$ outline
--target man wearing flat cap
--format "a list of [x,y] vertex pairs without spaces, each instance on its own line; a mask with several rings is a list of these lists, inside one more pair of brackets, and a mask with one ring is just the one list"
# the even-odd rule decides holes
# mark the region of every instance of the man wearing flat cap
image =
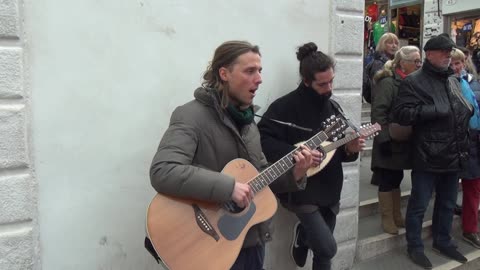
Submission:
[[462,98],[460,86],[457,80],[452,76],[454,72],[449,66],[451,59],[451,53],[455,45],[446,33],[429,39],[424,46],[426,58],[422,68],[406,77],[402,82],[393,108],[395,120],[402,125],[412,125],[411,145],[413,153],[412,186],[411,194],[408,203],[406,217],[406,237],[409,257],[416,264],[426,269],[432,268],[432,264],[424,253],[424,248],[421,236],[423,218],[433,192],[436,194],[432,224],[433,250],[442,255],[465,264],[467,260],[458,250],[450,235],[457,195],[458,174],[462,169],[468,157],[468,141],[467,132],[469,119],[472,113],[470,105]]

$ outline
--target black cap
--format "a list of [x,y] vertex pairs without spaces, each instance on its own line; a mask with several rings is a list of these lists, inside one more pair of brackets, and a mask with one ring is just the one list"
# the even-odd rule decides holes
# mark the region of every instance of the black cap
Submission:
[[424,51],[433,50],[440,50],[451,49],[455,47],[456,45],[448,35],[449,34],[444,33],[437,36],[434,36],[427,41],[423,49]]

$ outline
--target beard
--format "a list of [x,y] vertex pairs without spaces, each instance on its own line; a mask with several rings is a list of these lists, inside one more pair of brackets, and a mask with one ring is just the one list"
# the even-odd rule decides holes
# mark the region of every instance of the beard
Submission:
[[445,60],[440,63],[438,67],[439,68],[443,70],[447,70],[450,66],[451,62],[451,58],[447,59],[449,60]]

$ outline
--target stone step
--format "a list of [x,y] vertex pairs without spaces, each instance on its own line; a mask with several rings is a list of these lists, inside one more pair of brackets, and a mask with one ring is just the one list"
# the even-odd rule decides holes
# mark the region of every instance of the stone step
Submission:
[[[364,200],[359,203],[359,217],[360,219],[366,217],[375,215],[379,213],[378,198],[378,196],[372,197],[374,198]],[[401,192],[401,202],[402,208],[406,208],[410,194],[410,190],[406,190],[406,191]]]
[[[461,233],[459,228],[455,228],[452,232],[454,239],[458,246],[458,250],[469,260],[466,264],[462,264],[444,257],[433,251],[431,247],[432,243],[431,236],[424,241],[425,247],[425,253],[432,263],[434,270],[448,270],[452,269],[463,270],[467,270],[480,269],[480,250],[475,248],[462,240]],[[418,266],[417,266],[408,258],[405,245],[364,261],[355,261],[352,270],[380,270],[389,269],[387,270],[424,269]]]
[[[389,234],[384,232],[381,226],[381,214],[378,208],[378,200],[371,199],[369,203],[364,201],[360,203],[358,233],[356,256],[356,261],[363,261],[390,251],[399,247],[406,246],[405,233],[405,228],[400,228],[398,235]],[[424,221],[422,225],[422,239],[424,239],[431,236],[431,229],[434,200],[434,194],[433,197],[424,216]],[[410,191],[402,192],[402,215],[405,216],[406,208]],[[460,217],[455,215],[453,226],[455,230],[461,231],[461,221]],[[460,191],[457,199],[457,203],[461,204],[462,193]]]
[[[381,214],[378,213],[374,215],[364,217],[359,219],[358,240],[357,244],[356,257],[356,261],[363,261],[390,251],[392,250],[406,245],[405,234],[405,228],[400,228],[398,235],[389,234],[384,232],[381,226]],[[432,202],[425,215],[425,219],[426,219],[422,225],[422,239],[425,239],[431,235],[431,216],[433,211]],[[403,216],[405,216],[405,208],[402,211]]]
[[361,124],[363,127],[363,125],[371,123],[371,119],[369,114],[368,116],[362,116],[361,120]]
[[370,117],[371,109],[371,105],[367,103],[363,103],[362,106],[361,112],[361,116],[362,118],[364,117],[368,117],[368,118]]
[[364,157],[371,157],[372,153],[372,146],[366,146],[362,152],[361,153],[361,158]]

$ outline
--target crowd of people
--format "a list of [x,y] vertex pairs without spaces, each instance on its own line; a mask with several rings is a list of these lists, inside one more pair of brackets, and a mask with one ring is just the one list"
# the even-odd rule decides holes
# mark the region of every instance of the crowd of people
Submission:
[[[371,121],[382,125],[382,131],[373,141],[371,169],[373,173],[371,183],[378,185],[378,196],[382,227],[386,233],[398,234],[400,227],[405,227],[408,257],[416,264],[426,269],[432,268],[431,262],[425,255],[421,234],[424,215],[433,194],[435,198],[432,222],[433,251],[464,264],[468,260],[457,250],[457,246],[452,240],[451,233],[454,210],[456,205],[459,179],[463,189],[462,219],[463,239],[475,247],[480,249],[480,241],[478,233],[478,210],[480,198],[480,189],[478,184],[480,180],[479,137],[480,124],[479,109],[480,94],[477,73],[466,48],[458,48],[446,33],[429,39],[423,48],[424,60],[422,61],[419,48],[412,46],[404,46],[395,52],[392,60],[388,60],[381,69],[369,78],[372,82],[371,103]],[[406,169],[411,169],[411,190],[404,220],[400,211],[400,185]]]
[[[293,259],[298,266],[304,267],[309,249],[313,251],[312,270],[331,269],[331,261],[337,251],[334,232],[344,177],[341,163],[355,161],[365,146],[365,138],[360,136],[339,148],[321,171],[307,177],[308,170],[321,164],[326,153],[298,142],[306,141],[324,128],[321,123],[331,116],[344,114],[341,106],[331,98],[335,73],[335,60],[318,49],[312,42],[299,46],[296,55],[299,62],[300,80],[296,89],[272,102],[257,125],[254,120],[255,114],[253,100],[262,80],[262,67],[259,47],[244,41],[227,41],[219,46],[203,76],[204,82],[194,93],[194,100],[176,108],[171,117],[169,126],[162,138],[150,168],[151,184],[158,193],[179,197],[222,204],[232,202],[240,209],[249,208],[259,190],[250,184],[237,181],[235,177],[221,172],[231,160],[240,158],[248,160],[259,172],[279,161],[292,164],[291,168],[269,185],[283,207],[295,214],[299,221],[295,226],[291,250]],[[373,172],[372,182],[377,184],[382,227],[386,233],[398,234],[399,228],[405,227],[409,259],[427,269],[433,266],[425,255],[421,234],[424,213],[434,192],[435,198],[432,229],[434,251],[463,263],[467,261],[450,237],[457,194],[458,179],[462,179],[463,195],[463,239],[480,249],[478,230],[478,208],[480,200],[480,116],[478,102],[480,98],[480,84],[468,57],[444,34],[431,38],[424,46],[424,61],[420,49],[414,46],[399,47],[398,38],[389,32],[380,38],[376,56],[366,75],[371,93],[372,122],[382,125],[381,133],[374,139],[371,168]],[[266,242],[272,239],[268,220],[248,228],[240,251],[231,269],[263,270]],[[412,188],[405,219],[400,212],[401,198],[400,184],[407,168],[412,170]],[[283,161],[291,153],[292,161]]]

